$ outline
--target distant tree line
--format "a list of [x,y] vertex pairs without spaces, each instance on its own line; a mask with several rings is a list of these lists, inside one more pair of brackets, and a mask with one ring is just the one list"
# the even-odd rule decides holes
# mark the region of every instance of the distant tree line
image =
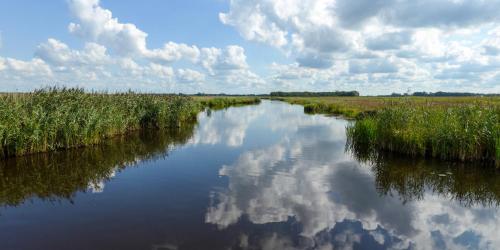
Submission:
[[337,96],[359,96],[359,92],[357,91],[344,91],[324,92],[284,92],[278,91],[280,92],[272,92],[271,91],[270,96],[275,97],[318,97]]
[[484,94],[478,93],[458,92],[444,92],[440,91],[438,92],[415,92],[412,94],[407,94],[393,93],[389,96],[397,97],[404,96],[427,97],[457,97],[478,96],[500,96],[500,94]]

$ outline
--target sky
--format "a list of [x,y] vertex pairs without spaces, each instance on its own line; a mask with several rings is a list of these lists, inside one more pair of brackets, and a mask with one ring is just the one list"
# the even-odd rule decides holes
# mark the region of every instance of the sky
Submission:
[[389,94],[394,92],[437,91],[500,93],[500,0],[222,0],[53,0],[49,1],[27,0],[0,0],[0,91],[28,91],[49,86],[81,87],[88,90],[109,91],[133,90],[142,92],[225,93],[267,93],[271,91],[319,91],[356,90],[365,95]]

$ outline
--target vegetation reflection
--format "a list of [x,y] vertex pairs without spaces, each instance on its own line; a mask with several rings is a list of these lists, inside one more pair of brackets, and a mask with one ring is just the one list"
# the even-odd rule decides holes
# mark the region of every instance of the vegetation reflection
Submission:
[[425,192],[431,192],[459,202],[465,206],[473,206],[478,205],[496,207],[500,205],[500,170],[478,163],[476,167],[471,167],[471,163],[444,162],[440,160],[419,158],[414,159],[402,158],[397,155],[389,153],[374,153],[374,151],[358,146],[356,147],[348,142],[347,146],[347,150],[353,154],[357,160],[367,163],[371,167],[375,177],[376,187],[380,195],[391,195],[396,194],[405,202],[424,199]]
[[50,153],[37,154],[29,156],[9,159],[0,162],[0,206],[16,206],[22,204],[25,200],[36,197],[45,200],[71,199],[77,191],[87,191],[89,187],[93,186],[112,177],[114,173],[134,164],[138,161],[153,159],[157,157],[166,157],[173,146],[186,143],[192,136],[196,125],[194,122],[173,130],[149,130],[139,131],[126,136],[117,137],[106,141],[102,144],[96,146]]

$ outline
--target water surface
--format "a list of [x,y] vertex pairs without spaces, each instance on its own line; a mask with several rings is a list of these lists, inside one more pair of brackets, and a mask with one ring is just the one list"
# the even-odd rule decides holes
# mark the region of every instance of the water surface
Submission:
[[198,125],[173,132],[158,132],[139,133],[116,139],[97,147],[13,159],[0,163],[0,249],[496,249],[500,248],[500,174],[495,170],[435,161],[407,160],[387,155],[374,162],[361,161],[345,149],[347,121],[319,115],[305,115],[301,106],[266,101],[259,105],[234,108],[200,114]]

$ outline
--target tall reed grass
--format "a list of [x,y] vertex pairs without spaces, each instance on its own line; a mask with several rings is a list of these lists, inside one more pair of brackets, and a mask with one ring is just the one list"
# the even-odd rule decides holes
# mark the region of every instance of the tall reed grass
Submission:
[[363,117],[354,122],[347,128],[348,140],[348,147],[358,152],[372,153],[377,150],[383,150],[415,156],[434,157],[449,160],[484,162],[492,163],[500,167],[500,105],[470,104],[447,106],[438,106],[416,105],[410,102],[386,107],[371,114]]
[[200,102],[203,107],[207,107],[215,110],[227,108],[233,106],[237,106],[250,105],[259,104],[261,101],[261,99],[257,97],[203,97],[197,97],[199,98],[194,98],[196,99]]
[[126,93],[120,94],[86,93],[81,89],[47,88],[27,94],[0,94],[0,158],[4,158],[21,155],[96,144],[109,137],[148,127],[163,128],[171,128],[180,126],[185,123],[196,119],[196,115],[201,109],[200,105],[188,97]]

